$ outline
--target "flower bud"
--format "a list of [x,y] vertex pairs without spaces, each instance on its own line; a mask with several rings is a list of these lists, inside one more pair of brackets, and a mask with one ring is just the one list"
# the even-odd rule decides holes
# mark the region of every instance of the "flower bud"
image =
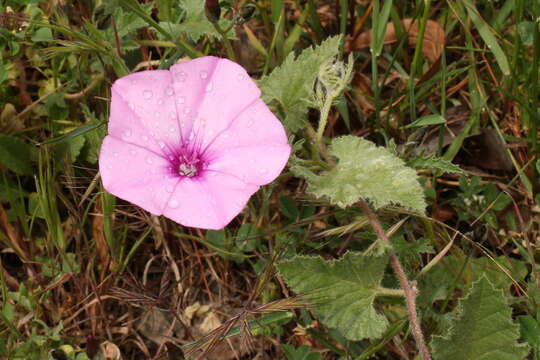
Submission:
[[221,13],[221,8],[218,0],[206,0],[205,7],[205,9],[206,15],[210,22],[215,23],[219,21]]

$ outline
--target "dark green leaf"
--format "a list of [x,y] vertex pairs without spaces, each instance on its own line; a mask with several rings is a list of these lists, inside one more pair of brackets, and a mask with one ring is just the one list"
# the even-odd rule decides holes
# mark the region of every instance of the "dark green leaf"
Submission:
[[0,135],[0,164],[17,173],[23,175],[29,175],[33,173],[32,162],[32,154],[34,149],[19,138],[5,135]]

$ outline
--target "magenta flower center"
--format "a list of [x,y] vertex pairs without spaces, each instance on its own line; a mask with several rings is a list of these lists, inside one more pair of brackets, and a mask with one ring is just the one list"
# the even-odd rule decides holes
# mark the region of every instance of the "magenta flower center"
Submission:
[[175,177],[179,176],[181,177],[194,178],[200,176],[207,167],[208,163],[203,156],[203,151],[197,147],[193,148],[186,144],[184,144],[175,149],[171,149],[171,153],[169,156],[170,164],[170,168],[169,168]]
[[181,155],[178,166],[178,174],[181,176],[192,177],[196,176],[199,172],[199,166],[201,162],[201,160],[195,157],[195,158],[188,157],[184,155]]

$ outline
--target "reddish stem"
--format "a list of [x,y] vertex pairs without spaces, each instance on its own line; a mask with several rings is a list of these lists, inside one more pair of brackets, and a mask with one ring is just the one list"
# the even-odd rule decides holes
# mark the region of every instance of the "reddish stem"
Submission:
[[[408,280],[404,270],[398,258],[395,253],[391,252],[390,255],[390,260],[392,268],[401,285],[405,295],[406,305],[412,333],[421,356],[423,360],[431,360],[431,356],[423,335],[420,325],[416,309],[416,299],[418,292],[415,281],[411,282]],[[370,208],[368,204],[364,201],[360,199],[359,203],[360,207],[368,219],[379,239],[389,246],[391,244],[375,213]]]

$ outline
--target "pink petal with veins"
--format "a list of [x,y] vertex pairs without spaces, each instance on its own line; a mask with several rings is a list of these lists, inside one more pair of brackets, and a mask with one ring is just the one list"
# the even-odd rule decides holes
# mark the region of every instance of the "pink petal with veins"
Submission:
[[211,57],[203,57],[173,66],[170,70],[145,71],[129,75],[117,80],[112,87],[111,110],[108,129],[110,134],[105,138],[101,149],[99,163],[104,186],[107,191],[139,206],[156,215],[162,214],[183,225],[208,229],[220,229],[227,225],[243,208],[251,196],[259,187],[274,180],[284,168],[291,152],[283,126],[260,99],[260,91],[242,67],[228,60]]

